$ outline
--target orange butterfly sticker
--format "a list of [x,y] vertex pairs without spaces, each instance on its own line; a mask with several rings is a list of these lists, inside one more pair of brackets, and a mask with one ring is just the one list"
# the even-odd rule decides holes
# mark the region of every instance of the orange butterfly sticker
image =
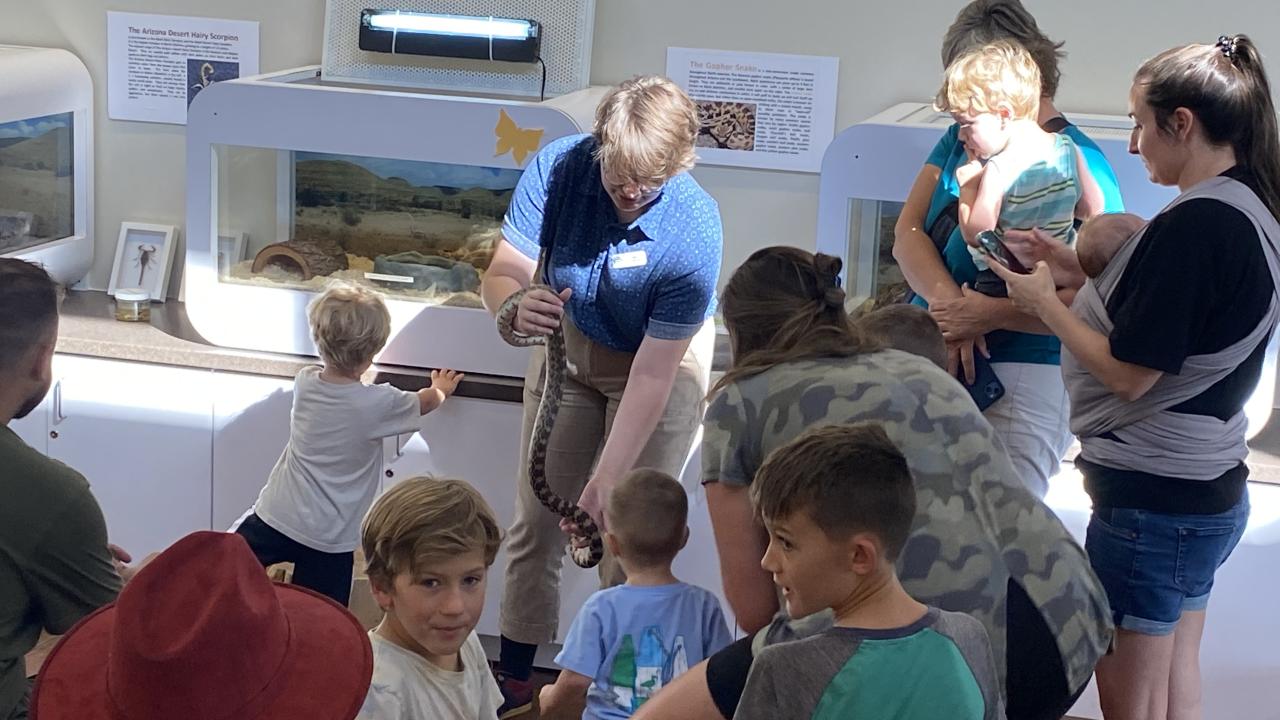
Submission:
[[497,138],[495,157],[503,155],[510,152],[518,165],[522,167],[528,155],[537,151],[545,129],[536,129],[520,128],[502,108],[494,131]]

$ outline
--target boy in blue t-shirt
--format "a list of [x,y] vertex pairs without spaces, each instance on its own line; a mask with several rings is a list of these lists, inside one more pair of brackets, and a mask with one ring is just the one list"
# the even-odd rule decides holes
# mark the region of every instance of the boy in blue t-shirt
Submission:
[[599,591],[588,599],[576,617],[556,662],[563,670],[555,683],[542,689],[539,699],[543,716],[579,707],[586,696],[585,720],[628,718],[651,696],[683,672],[729,644],[731,638],[717,598],[711,592],[679,581],[672,573],[671,563],[688,540],[686,493],[670,475],[651,469],[637,469],[628,474],[611,492],[605,512],[607,531],[604,536],[608,549],[627,574],[627,584]]

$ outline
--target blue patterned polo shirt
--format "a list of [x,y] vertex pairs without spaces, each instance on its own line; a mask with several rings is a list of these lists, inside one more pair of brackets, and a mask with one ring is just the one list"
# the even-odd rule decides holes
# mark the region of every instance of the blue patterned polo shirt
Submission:
[[645,335],[670,340],[690,339],[715,311],[715,292],[722,258],[722,226],[717,204],[687,172],[670,179],[644,214],[628,225],[618,222],[615,207],[601,183],[599,163],[593,158],[596,141],[591,135],[575,135],[556,140],[540,150],[524,172],[516,188],[502,227],[503,238],[528,258],[537,259],[543,248],[551,247],[546,282],[558,290],[573,289],[566,310],[577,327],[592,341],[622,352],[636,352]]

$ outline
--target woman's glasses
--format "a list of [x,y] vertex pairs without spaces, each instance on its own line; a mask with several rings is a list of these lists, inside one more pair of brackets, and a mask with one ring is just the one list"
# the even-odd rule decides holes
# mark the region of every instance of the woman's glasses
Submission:
[[610,194],[619,195],[631,200],[652,199],[661,193],[665,183],[660,183],[656,185],[643,184],[634,180],[620,178],[610,173],[607,168],[602,166],[601,171],[602,182]]

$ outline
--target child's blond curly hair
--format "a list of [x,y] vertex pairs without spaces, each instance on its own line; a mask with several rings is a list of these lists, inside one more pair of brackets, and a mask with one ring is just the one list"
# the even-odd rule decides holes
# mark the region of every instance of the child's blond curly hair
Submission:
[[381,297],[372,290],[353,284],[337,283],[331,286],[308,305],[308,316],[312,337],[325,364],[341,372],[353,374],[362,370],[384,346],[389,338],[391,321],[389,312]]
[[994,113],[1002,104],[1010,107],[1012,119],[1035,119],[1039,111],[1039,104],[1042,92],[1040,70],[1031,56],[1021,45],[1008,41],[997,41],[961,55],[948,66],[944,73],[944,82],[935,99],[935,106],[939,111],[966,114]]

